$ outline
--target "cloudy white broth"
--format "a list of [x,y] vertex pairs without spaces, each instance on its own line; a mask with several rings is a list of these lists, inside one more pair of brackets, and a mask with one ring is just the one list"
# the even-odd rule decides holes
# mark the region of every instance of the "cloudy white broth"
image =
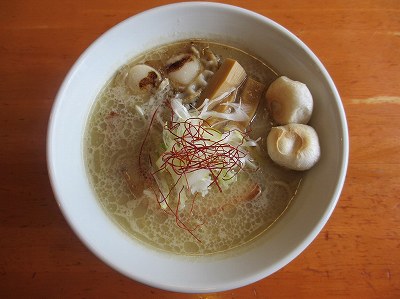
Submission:
[[190,40],[163,46],[149,51],[133,59],[120,68],[104,87],[96,100],[90,113],[84,138],[86,166],[91,183],[99,201],[109,216],[128,234],[147,245],[164,251],[186,255],[203,255],[226,251],[247,244],[266,231],[284,212],[293,198],[299,185],[302,173],[289,170],[275,165],[268,156],[265,146],[265,141],[271,126],[264,98],[265,88],[279,76],[267,64],[239,49],[218,43],[200,40]]

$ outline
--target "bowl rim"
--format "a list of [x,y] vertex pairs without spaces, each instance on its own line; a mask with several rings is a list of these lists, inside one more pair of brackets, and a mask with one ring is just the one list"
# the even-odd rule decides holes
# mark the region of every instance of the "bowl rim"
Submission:
[[[79,57],[73,65],[66,76],[57,94],[52,107],[48,124],[46,149],[47,151],[47,167],[51,186],[56,200],[64,217],[74,232],[85,246],[101,260],[112,268],[130,278],[154,287],[171,291],[191,293],[204,293],[224,291],[241,287],[255,282],[268,276],[277,271],[285,266],[300,254],[315,239],[329,219],[339,199],[344,183],[348,166],[349,150],[349,140],[347,123],[344,108],[337,90],[332,79],[323,65],[317,57],[303,42],[287,29],[265,16],[241,7],[228,4],[209,2],[198,2],[182,2],[155,7],[132,16],[124,20],[113,26],[97,38]],[[118,265],[114,264],[105,257],[95,248],[85,238],[75,226],[69,216],[63,208],[61,199],[55,180],[55,174],[52,148],[55,118],[60,107],[61,98],[69,86],[69,82],[83,61],[90,53],[92,49],[112,32],[138,16],[158,12],[163,10],[184,7],[193,9],[199,6],[216,7],[244,14],[257,19],[263,22],[268,22],[270,26],[277,28],[283,34],[301,47],[311,58],[317,64],[335,97],[340,119],[342,139],[342,156],[339,177],[336,187],[324,215],[322,215],[319,222],[307,236],[301,244],[297,246],[282,259],[276,262],[273,267],[246,277],[242,277],[239,281],[234,281],[220,285],[216,285],[209,288],[187,287],[166,285],[161,282],[146,280],[139,276],[128,273]]]

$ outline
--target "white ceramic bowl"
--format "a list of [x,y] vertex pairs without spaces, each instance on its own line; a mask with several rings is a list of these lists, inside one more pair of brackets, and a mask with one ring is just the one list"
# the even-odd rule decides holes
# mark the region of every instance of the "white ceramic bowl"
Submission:
[[[159,288],[181,292],[214,292],[240,287],[264,278],[283,267],[303,251],[318,234],[330,216],[337,202],[344,182],[348,158],[348,137],[345,116],[339,95],[329,75],[319,60],[298,38],[276,23],[258,14],[236,7],[214,3],[192,2],[175,4],[156,8],[134,16],[117,25],[103,35],[86,50],[74,65],[60,88],[50,118],[47,149],[49,174],[56,198],[65,217],[79,238],[101,259],[116,270],[137,281]],[[97,95],[105,83],[122,64],[143,51],[168,42],[194,37],[217,39],[237,45],[266,60],[280,73],[307,84],[315,98],[315,109],[311,123],[319,134],[322,152],[320,163],[306,174],[296,198],[282,218],[266,233],[259,238],[255,244],[237,254],[224,257],[207,257],[199,258],[179,257],[151,250],[141,245],[121,231],[106,215],[96,199],[86,174],[83,157],[83,135],[88,114]]]

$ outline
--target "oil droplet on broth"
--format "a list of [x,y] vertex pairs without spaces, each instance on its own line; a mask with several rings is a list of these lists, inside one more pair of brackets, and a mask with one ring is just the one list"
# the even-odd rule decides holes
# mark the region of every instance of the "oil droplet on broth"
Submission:
[[135,208],[134,208],[132,212],[132,216],[136,219],[138,219],[145,216],[147,212],[149,203],[147,198],[143,198],[140,202],[140,204]]
[[232,204],[228,204],[226,205],[225,205],[223,210],[226,217],[231,218],[235,216],[236,214],[236,206]]

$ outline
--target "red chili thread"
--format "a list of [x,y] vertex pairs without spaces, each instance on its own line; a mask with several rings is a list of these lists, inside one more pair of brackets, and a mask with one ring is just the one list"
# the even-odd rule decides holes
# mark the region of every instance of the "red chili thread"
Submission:
[[[171,190],[170,191],[167,196],[164,196],[161,189],[157,186],[158,190],[158,192],[156,192],[153,188],[153,191],[156,197],[158,197],[158,193],[162,199],[162,201],[158,200],[159,207],[168,214],[175,217],[175,221],[178,227],[187,231],[199,242],[201,243],[201,241],[194,233],[195,230],[203,224],[203,223],[199,224],[192,228],[188,227],[188,225],[181,220],[179,214],[179,210],[181,199],[181,192],[183,191],[183,187],[181,190],[178,195],[178,203],[175,210],[170,206],[167,200],[167,199],[170,194]],[[160,205],[164,202],[167,207],[167,211]],[[193,198],[192,205],[194,200]]]
[[[205,169],[209,170],[213,177],[213,183],[218,184],[218,179],[222,171],[226,170],[230,171],[237,167],[242,168],[243,166],[240,160],[247,155],[238,148],[244,143],[244,136],[238,146],[233,146],[225,141],[233,131],[228,131],[221,140],[214,141],[210,140],[216,131],[212,129],[203,127],[201,119],[192,118],[181,122],[175,122],[174,125],[165,127],[174,137],[174,144],[169,151],[164,153],[162,157],[163,164],[160,166],[160,170],[164,170],[168,166],[174,171],[176,175],[181,176],[201,169]],[[178,126],[183,126],[184,128],[182,136],[179,136],[173,132],[178,129]]]
[[[166,196],[157,184],[157,190],[153,189],[156,198],[161,198],[157,201],[160,206],[164,203],[168,209],[163,209],[166,213],[175,217],[175,221],[178,227],[188,231],[197,241],[202,242],[194,233],[200,226],[207,222],[207,219],[203,219],[203,221],[193,227],[189,227],[189,223],[185,223],[180,216],[181,194],[184,192],[192,193],[190,189],[186,191],[183,186],[177,193],[177,204],[174,210],[167,201],[181,179],[185,180],[188,187],[188,183],[187,174],[195,171],[205,169],[209,171],[211,175],[212,181],[209,186],[215,184],[221,193],[222,189],[218,182],[221,175],[224,170],[233,172],[232,177],[222,177],[223,181],[233,179],[244,166],[241,161],[247,154],[239,149],[244,142],[245,138],[244,134],[240,131],[242,138],[238,145],[233,146],[226,142],[233,130],[229,131],[224,134],[222,139],[214,141],[210,139],[216,134],[221,134],[210,127],[206,120],[198,118],[191,118],[181,122],[174,121],[172,112],[171,119],[164,127],[174,138],[174,143],[170,151],[166,152],[162,155],[163,164],[155,171],[150,174],[156,183],[155,175],[161,171],[165,171],[170,172],[169,168],[179,177],[170,188]],[[142,172],[143,170],[141,162],[145,144],[157,113],[158,107],[153,114],[140,149],[139,156],[139,167]],[[191,199],[191,205],[189,215],[193,215],[194,204],[197,193]],[[181,136],[174,133],[183,125],[183,132]],[[169,101],[166,106],[172,110]],[[152,165],[151,159],[149,158],[150,165]]]
[[[142,159],[142,155],[144,148],[145,143],[148,137],[150,131],[155,119],[155,117],[158,111],[159,107],[157,107],[153,114],[147,130],[143,141],[140,148],[139,155],[139,170],[142,172],[140,173],[144,173],[144,171],[142,167],[141,161]],[[149,157],[149,159],[151,163],[151,159]]]

